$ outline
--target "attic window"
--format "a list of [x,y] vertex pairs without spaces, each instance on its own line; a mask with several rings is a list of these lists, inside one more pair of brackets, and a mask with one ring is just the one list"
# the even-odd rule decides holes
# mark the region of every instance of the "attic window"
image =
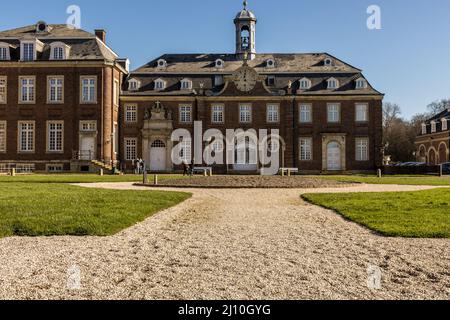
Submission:
[[161,79],[157,79],[156,81],[155,79],[155,90],[164,90],[166,86],[166,82],[165,81]]
[[268,59],[266,62],[266,67],[269,68],[274,68],[275,66],[275,61],[272,59]]
[[442,118],[441,121],[442,125],[441,126],[441,130],[444,131],[448,130],[448,122],[446,118]]
[[182,80],[181,81],[181,90],[191,90],[192,88],[192,81],[189,79],[184,79]]
[[311,81],[307,78],[303,78],[299,80],[299,82],[300,86],[299,86],[301,90],[306,90],[311,88]]
[[10,60],[10,48],[8,44],[4,43],[0,43],[0,60],[1,60],[5,61]]
[[423,135],[427,134],[427,125],[426,124],[422,124],[422,133]]
[[331,78],[327,80],[327,89],[337,89],[339,85],[339,84],[338,80],[334,78]]
[[215,62],[215,67],[218,68],[223,68],[224,66],[224,61],[221,59],[217,59]]
[[268,76],[267,79],[267,85],[270,86],[274,86],[275,84],[275,76]]
[[333,59],[327,58],[324,60],[324,65],[327,66],[332,66],[333,61],[331,60]]
[[360,78],[356,80],[356,89],[363,89],[367,88],[367,82],[364,78]]
[[131,91],[137,91],[140,87],[140,82],[138,80],[134,79],[133,79],[129,81],[128,86],[129,84],[128,90]]
[[43,21],[39,21],[36,25],[36,32],[39,33],[48,32],[48,27],[47,23]]
[[435,121],[431,121],[431,133],[435,133],[436,131],[436,122]]
[[160,68],[165,68],[167,65],[167,61],[163,59],[159,59],[157,63],[157,66]]
[[34,61],[36,58],[36,51],[35,44],[32,40],[32,42],[22,42],[21,45],[21,60],[24,61]]
[[51,44],[50,60],[66,60],[69,55],[69,53],[70,47],[65,44],[61,42],[56,42]]

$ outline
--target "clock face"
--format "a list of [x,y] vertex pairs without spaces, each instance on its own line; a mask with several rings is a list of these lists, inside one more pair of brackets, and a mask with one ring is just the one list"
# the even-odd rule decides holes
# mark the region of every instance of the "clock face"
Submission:
[[235,84],[236,86],[240,91],[247,92],[251,91],[255,86],[258,78],[258,76],[257,72],[253,69],[249,67],[244,66],[237,70],[235,74]]

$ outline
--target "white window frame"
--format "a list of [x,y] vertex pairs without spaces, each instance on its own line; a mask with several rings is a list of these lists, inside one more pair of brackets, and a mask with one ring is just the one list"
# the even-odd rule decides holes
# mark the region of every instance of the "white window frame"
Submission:
[[280,106],[279,104],[271,103],[266,105],[266,119],[267,123],[279,123],[280,119]]
[[7,121],[5,120],[1,120],[0,123],[0,153],[6,153],[7,149]]
[[47,153],[64,153],[64,121],[47,121],[47,135],[46,142],[47,148]]
[[119,80],[115,79],[114,78],[113,89],[113,102],[115,107],[118,107],[120,103],[120,84]]
[[[20,55],[21,61],[27,62],[34,61],[36,60],[36,56],[37,56],[36,52],[37,50],[36,45],[36,41],[21,41],[20,50]],[[30,53],[29,46],[32,46],[32,50]],[[28,48],[27,49],[27,50],[24,49]],[[26,54],[27,52],[27,56]]]
[[140,89],[140,81],[139,81],[135,79],[131,79],[128,84],[129,85],[128,90],[131,91],[136,91]]
[[180,160],[185,163],[190,164],[192,159],[192,140],[190,139],[184,139],[179,142],[181,144],[180,149]]
[[[35,151],[35,129],[36,131],[35,121],[18,121],[18,128],[17,132],[18,136],[18,149],[17,147],[18,153],[34,153]],[[26,128],[22,128],[22,124],[27,126]],[[24,142],[25,143],[23,145],[22,142]],[[24,141],[23,140],[24,137]]]
[[125,137],[124,140],[124,150],[125,160],[128,161],[132,161],[136,159],[137,159],[137,149],[138,139],[134,137]]
[[0,76],[0,104],[6,104],[7,102],[8,85],[7,76]]
[[157,67],[160,68],[166,68],[167,66],[167,61],[163,59],[159,59],[157,62]]
[[80,120],[79,131],[82,132],[97,132],[97,121],[95,120],[82,120],[81,122]]
[[62,164],[46,164],[46,172],[51,173],[62,173],[64,170],[64,165]]
[[219,124],[223,124],[225,121],[225,112],[224,110],[225,108],[223,104],[213,104],[211,107],[211,122],[214,123]]
[[124,110],[125,114],[124,115],[124,119],[126,123],[136,123],[138,120],[138,106],[135,104],[126,104]]
[[181,80],[181,90],[192,90],[193,86],[193,84],[192,80],[188,79],[185,79]]
[[64,76],[48,76],[47,79],[47,103],[50,104],[60,104],[64,103]]
[[300,137],[299,140],[299,160],[302,161],[312,161],[313,159],[313,138],[311,137]]
[[[82,75],[84,76],[80,76],[80,103],[83,104],[97,104],[97,94],[98,96],[97,87],[97,76],[96,76]],[[89,81],[86,84],[85,81]],[[87,93],[86,95],[84,94]]]
[[332,66],[333,64],[333,60],[330,58],[326,58],[324,61],[324,65],[327,66]]
[[215,68],[221,69],[224,68],[225,63],[224,60],[220,59],[216,59],[215,62]]
[[250,104],[240,104],[239,107],[239,123],[246,124],[252,123],[252,105]]
[[273,59],[268,59],[266,62],[266,68],[275,68],[275,60]]
[[[342,122],[341,121],[341,107],[340,103],[328,103],[327,106],[327,122],[330,123],[334,124]],[[337,115],[337,119],[333,116],[332,118],[331,115]]]
[[7,61],[11,60],[10,53],[10,45],[6,43],[0,43],[0,61]]
[[299,80],[299,86],[300,90],[309,90],[311,87],[312,83],[310,79],[306,78],[303,78]]
[[448,129],[448,120],[446,118],[442,118],[441,121],[441,131],[447,131]]
[[58,42],[55,42],[50,44],[51,48],[50,53],[50,60],[57,60],[55,61],[67,60],[69,56],[70,50],[70,46],[69,46],[62,42],[56,41]]
[[192,123],[192,105],[188,104],[180,104],[179,107],[179,123]]
[[427,133],[427,125],[426,124],[422,124],[422,135],[426,135]]
[[369,138],[365,137],[360,137],[355,139],[355,160],[359,162],[364,162],[369,161]]
[[[366,103],[356,103],[355,106],[355,121],[358,122],[368,122],[369,120],[369,105]],[[362,117],[360,116],[363,115]]]
[[437,129],[436,123],[435,121],[431,121],[431,133],[436,133]]
[[355,87],[357,88],[355,89],[364,89],[368,87],[367,80],[363,78],[359,78],[357,79],[356,79],[355,83],[356,83]]
[[339,81],[335,78],[331,78],[327,80],[327,89],[329,90],[338,89],[339,87]]
[[[313,111],[312,104],[308,104],[302,103],[300,104],[299,105],[299,123],[308,124],[312,123],[313,113]],[[309,118],[307,119],[306,120],[306,116],[307,114]],[[305,115],[305,117],[302,116]]]
[[[36,100],[36,77],[34,76],[19,76],[19,104],[35,104]],[[23,85],[23,81],[27,81],[27,83]]]
[[166,89],[166,81],[162,79],[156,79],[154,82],[154,90],[157,91],[161,91]]

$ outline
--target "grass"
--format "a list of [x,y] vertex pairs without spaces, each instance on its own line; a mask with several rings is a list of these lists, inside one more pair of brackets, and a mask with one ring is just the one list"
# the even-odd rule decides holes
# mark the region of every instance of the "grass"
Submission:
[[[142,182],[143,178],[142,175],[105,175],[103,176],[92,174],[31,174],[29,175],[18,175],[14,177],[4,175],[0,175],[0,183],[7,183],[5,182],[18,183],[20,182],[25,183],[84,183],[107,182]],[[159,180],[171,179],[176,178],[181,178],[181,175],[159,175]],[[152,180],[152,175],[149,175],[149,179]]]
[[[159,211],[175,205],[189,198],[190,194],[178,192],[89,189],[54,182],[54,175],[50,180],[54,183],[36,183],[0,182],[0,237],[15,236],[30,236],[81,235],[103,236],[112,235],[141,221]],[[85,182],[98,181],[98,177],[81,176],[74,176],[68,177],[60,176],[58,181]],[[50,181],[48,176],[46,180],[39,176],[28,176],[27,178],[34,182],[40,179]],[[25,177],[15,177],[19,180],[26,180]]]
[[337,194],[308,194],[301,196],[307,201],[313,204],[334,210],[346,218],[369,228],[374,231],[386,236],[420,238],[450,238],[450,190],[446,189],[435,189],[426,191],[389,193],[359,193]]
[[354,175],[350,176],[320,176],[320,178],[325,179],[338,181],[343,182],[357,183],[376,184],[387,184],[410,185],[416,185],[439,186],[450,186],[450,177],[426,176],[403,175],[387,176],[383,176],[381,179],[374,175]]

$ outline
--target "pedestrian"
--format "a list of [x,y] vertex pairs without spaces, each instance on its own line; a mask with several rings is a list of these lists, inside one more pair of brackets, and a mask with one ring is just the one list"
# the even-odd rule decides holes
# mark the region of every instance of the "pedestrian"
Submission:
[[187,163],[185,163],[187,162],[183,160],[183,176],[185,176],[189,175],[189,167]]

